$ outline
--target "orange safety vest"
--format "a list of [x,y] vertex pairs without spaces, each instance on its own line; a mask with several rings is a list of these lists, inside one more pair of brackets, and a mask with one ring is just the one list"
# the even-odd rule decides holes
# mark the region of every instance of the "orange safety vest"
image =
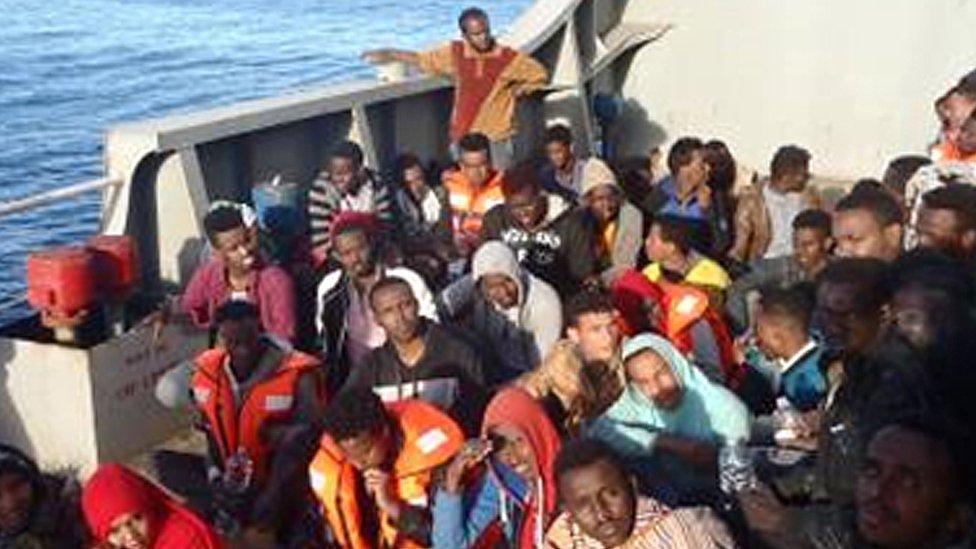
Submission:
[[[648,328],[658,331],[684,354],[692,353],[695,344],[690,328],[700,320],[704,320],[712,330],[720,355],[720,366],[727,384],[733,389],[737,388],[747,373],[742,366],[736,363],[733,338],[723,318],[710,303],[707,293],[699,288],[686,285],[651,281],[643,274],[635,270],[628,270],[613,283],[612,293],[615,304],[621,314],[618,320],[625,335],[632,336]],[[647,327],[645,313],[642,306],[642,300],[648,298],[655,299],[660,305],[664,314],[661,325]]]
[[[427,507],[433,469],[449,461],[462,447],[465,439],[462,431],[451,418],[430,404],[415,399],[385,404],[386,408],[393,421],[398,424],[402,438],[402,448],[394,463],[391,477],[394,493],[408,505]],[[359,473],[345,458],[338,446],[328,435],[323,435],[319,450],[309,466],[310,484],[338,546],[343,548],[372,549],[380,547],[401,548],[417,548],[424,547],[399,535],[391,520],[379,511],[380,540],[368,539],[368,534],[362,531],[362,517],[357,496]]]
[[261,439],[261,431],[264,426],[273,422],[286,422],[290,420],[294,410],[294,394],[299,378],[306,373],[314,373],[321,365],[314,356],[292,350],[285,356],[274,375],[252,387],[244,397],[240,410],[236,409],[231,383],[226,370],[227,350],[218,348],[205,351],[196,358],[196,370],[192,378],[192,387],[197,408],[207,421],[207,428],[223,462],[240,448],[244,449],[254,466],[253,477],[255,483],[261,485],[267,478],[271,451]]
[[492,207],[504,203],[504,196],[502,192],[502,171],[495,171],[490,174],[486,182],[480,188],[475,188],[459,170],[453,170],[445,173],[442,183],[448,192],[449,200],[453,215],[454,229],[469,235],[476,236],[480,234],[483,217]]
[[664,329],[666,338],[681,352],[687,354],[693,352],[695,341],[689,329],[697,320],[703,320],[709,325],[719,351],[720,366],[727,386],[734,390],[738,388],[747,372],[735,361],[734,341],[725,321],[710,303],[708,295],[700,289],[679,285],[663,283],[665,295],[664,300],[667,313],[666,325]]

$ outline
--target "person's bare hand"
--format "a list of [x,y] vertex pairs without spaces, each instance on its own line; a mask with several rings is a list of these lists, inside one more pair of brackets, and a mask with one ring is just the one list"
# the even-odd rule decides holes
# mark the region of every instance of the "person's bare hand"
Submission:
[[734,359],[737,364],[744,364],[746,361],[746,352],[750,343],[748,335],[734,339],[733,348]]
[[698,187],[697,194],[697,199],[699,204],[702,209],[707,209],[711,206],[712,198],[712,190],[707,184],[703,184]]
[[361,57],[365,61],[374,64],[382,64],[391,61],[391,52],[387,49],[377,49],[373,50],[368,50],[362,53]]
[[479,440],[465,446],[453,459],[446,472],[443,484],[443,488],[448,492],[456,494],[460,492],[461,488],[461,482],[465,473],[473,467],[485,459],[492,452],[492,447],[489,441],[485,440]]
[[816,451],[819,444],[819,435],[821,426],[822,414],[821,410],[813,410],[808,412],[795,414],[789,428],[794,436],[781,438],[777,437],[777,444],[782,447],[800,450],[810,452]]
[[785,527],[788,517],[788,511],[786,507],[768,486],[760,483],[756,488],[738,493],[737,498],[750,529],[763,533],[779,533]]
[[392,519],[396,520],[400,512],[400,501],[392,492],[390,484],[390,475],[388,472],[374,468],[363,472],[365,486],[367,493],[373,497],[377,506]]

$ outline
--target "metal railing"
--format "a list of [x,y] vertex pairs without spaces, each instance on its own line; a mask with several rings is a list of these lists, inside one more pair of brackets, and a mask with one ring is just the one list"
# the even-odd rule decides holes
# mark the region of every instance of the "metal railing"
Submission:
[[59,188],[12,200],[0,201],[0,217],[8,216],[64,199],[71,198],[89,192],[102,190],[112,187],[121,186],[122,180],[104,177]]
[[[19,198],[4,201],[0,201],[0,218],[20,213],[56,202],[72,198],[89,192],[100,191],[121,185],[123,180],[103,177]],[[25,295],[10,293],[6,294],[0,293],[0,315],[7,312],[26,306],[27,300]]]

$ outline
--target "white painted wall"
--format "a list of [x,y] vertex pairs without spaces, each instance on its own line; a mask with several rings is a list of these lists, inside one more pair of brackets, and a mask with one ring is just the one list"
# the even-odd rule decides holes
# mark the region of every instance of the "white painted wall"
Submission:
[[623,152],[640,153],[663,137],[668,142],[685,134],[722,138],[745,163],[765,171],[773,151],[781,144],[796,143],[808,148],[814,156],[813,171],[820,175],[841,178],[879,176],[889,158],[906,152],[923,152],[937,130],[932,101],[976,64],[976,0],[633,0],[626,9],[624,21],[667,22],[675,26],[667,35],[638,52],[621,92],[645,109],[650,125],[636,116],[628,120],[621,144]]

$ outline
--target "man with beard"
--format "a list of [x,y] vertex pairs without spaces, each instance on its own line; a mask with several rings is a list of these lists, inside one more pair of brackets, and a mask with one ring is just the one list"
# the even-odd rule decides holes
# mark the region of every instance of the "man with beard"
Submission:
[[419,316],[419,304],[406,280],[395,277],[380,279],[371,289],[369,299],[374,316],[387,335],[387,343],[367,354],[362,362],[354,367],[346,384],[347,387],[370,387],[387,403],[413,398],[419,398],[449,413],[471,434],[476,433],[487,400],[481,359],[471,347],[440,325]]
[[319,285],[317,294],[318,312],[316,319],[321,351],[328,369],[328,382],[330,389],[337,389],[346,381],[351,365],[358,364],[372,349],[382,346],[386,340],[386,334],[376,320],[368,301],[369,292],[373,285],[385,276],[395,276],[407,281],[418,301],[420,314],[437,321],[436,307],[429,289],[418,273],[405,267],[387,267],[378,259],[373,238],[374,218],[367,214],[343,212],[332,227],[333,254],[341,267],[326,274]]
[[952,419],[941,413],[939,417],[910,415],[889,419],[870,436],[863,459],[848,465],[856,471],[853,502],[843,505],[823,505],[792,516],[790,522],[782,522],[775,537],[763,536],[764,546],[775,549],[801,547],[816,549],[960,549],[974,546],[972,486],[972,451],[964,433]]
[[401,62],[416,66],[425,73],[450,77],[454,82],[454,107],[451,119],[450,139],[453,144],[470,131],[484,133],[492,141],[491,156],[496,166],[503,169],[512,165],[514,156],[512,138],[516,131],[514,123],[516,100],[542,88],[548,80],[548,73],[540,63],[529,56],[496,42],[491,33],[488,15],[480,8],[469,8],[462,12],[457,21],[463,38],[430,51],[416,52],[392,49],[382,49],[365,52],[362,57],[373,63]]
[[952,183],[922,195],[922,204],[916,227],[920,247],[937,249],[971,265],[976,262],[976,187],[959,183]]
[[604,443],[591,439],[583,439],[570,442],[563,447],[554,466],[559,495],[564,511],[549,529],[546,537],[547,547],[554,549],[606,549],[624,547],[691,549],[730,548],[737,546],[725,526],[708,507],[688,507],[673,509],[653,498],[638,494],[633,480],[619,457]]

